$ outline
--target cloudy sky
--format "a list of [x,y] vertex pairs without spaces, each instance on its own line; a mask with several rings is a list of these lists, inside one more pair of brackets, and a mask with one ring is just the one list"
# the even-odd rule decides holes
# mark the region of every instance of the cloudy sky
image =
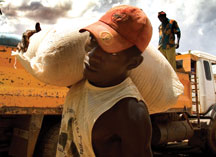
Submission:
[[130,4],[142,8],[151,20],[153,27],[153,31],[152,44],[157,46],[158,42],[158,27],[160,23],[157,17],[157,13],[162,10],[166,12],[168,18],[175,19],[178,23],[182,33],[182,35],[178,52],[184,52],[190,50],[198,50],[207,52],[216,55],[216,0],[0,0],[1,9],[3,14],[0,17],[0,32],[9,32],[21,35],[25,30],[34,28],[35,22],[40,22],[42,29],[44,28],[51,27],[57,24],[64,25],[69,24],[73,27],[77,27],[79,25],[85,25],[93,22],[99,19],[100,16],[113,6],[121,4]]

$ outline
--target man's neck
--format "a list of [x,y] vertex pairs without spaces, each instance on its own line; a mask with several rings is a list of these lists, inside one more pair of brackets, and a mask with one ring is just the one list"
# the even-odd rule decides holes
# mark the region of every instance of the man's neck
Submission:
[[126,75],[125,77],[123,77],[116,79],[108,81],[94,82],[90,82],[92,81],[88,80],[90,84],[91,84],[97,87],[108,87],[115,86],[119,84],[124,81],[127,77]]
[[162,25],[166,25],[169,21],[167,17],[166,20],[165,19],[162,23]]

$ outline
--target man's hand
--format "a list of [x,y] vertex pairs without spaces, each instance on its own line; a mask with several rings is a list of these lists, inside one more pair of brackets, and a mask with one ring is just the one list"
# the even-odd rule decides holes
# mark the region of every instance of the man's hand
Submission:
[[175,43],[175,48],[178,49],[179,47],[179,43],[177,43],[176,45]]
[[26,52],[28,48],[29,44],[29,40],[31,36],[35,33],[39,32],[41,30],[40,25],[39,23],[36,23],[35,28],[35,30],[28,30],[25,32],[23,34],[21,42],[18,43],[17,47],[18,51],[22,52]]
[[20,43],[18,43],[17,47],[18,51],[26,52],[29,44],[29,40],[31,36],[35,33],[37,32],[34,30],[27,30],[27,31],[23,33],[22,39]]
[[175,44],[175,48],[178,49],[179,48],[179,44],[181,36],[181,33],[179,31],[177,34],[177,43]]

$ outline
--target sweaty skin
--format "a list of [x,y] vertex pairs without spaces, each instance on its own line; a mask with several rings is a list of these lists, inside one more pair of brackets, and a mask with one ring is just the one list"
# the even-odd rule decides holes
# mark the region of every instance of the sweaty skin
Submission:
[[117,103],[115,106],[106,112],[97,120],[93,129],[92,135],[93,145],[94,150],[97,157],[130,157],[135,156],[144,157],[148,157],[152,156],[151,148],[150,144],[151,136],[151,125],[148,113],[146,106],[143,102],[139,102],[133,98],[125,98]]
[[[152,157],[151,144],[151,137],[152,133],[150,117],[145,103],[141,101],[138,101],[134,98],[129,97],[123,99],[118,102],[110,109],[101,115],[97,120],[93,128],[92,135],[92,143],[95,154],[98,157]],[[86,66],[84,73],[85,77],[89,80],[89,82],[95,86],[102,87],[107,87],[116,85],[122,82],[127,76],[127,72],[132,69],[136,67],[141,63],[143,59],[140,54],[141,54],[135,46],[124,51],[113,54],[105,52],[97,43],[97,42],[92,35],[91,39],[86,47],[88,48],[92,48],[89,54],[89,62]]]

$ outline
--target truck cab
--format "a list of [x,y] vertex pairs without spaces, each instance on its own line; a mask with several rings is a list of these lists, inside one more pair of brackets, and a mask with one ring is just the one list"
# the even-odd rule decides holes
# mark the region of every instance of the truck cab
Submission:
[[216,64],[216,56],[211,55],[203,52],[194,51],[193,54],[199,57],[199,59],[197,62],[197,79],[199,80],[198,83],[198,95],[199,107],[200,113],[204,113],[208,111],[208,110],[212,105],[216,103],[216,94],[215,79],[213,71],[213,68]]
[[178,67],[177,68],[177,72],[183,73],[187,73],[189,77],[189,81],[191,86],[190,88],[191,92],[192,112],[193,113],[197,112],[196,103],[198,104],[199,113],[202,114],[206,113],[209,109],[210,107],[216,103],[216,98],[215,75],[213,72],[213,66],[215,69],[216,61],[216,56],[208,54],[208,53],[197,51],[189,51],[188,54],[183,54],[176,57],[177,62],[183,62],[181,63],[183,64]]

